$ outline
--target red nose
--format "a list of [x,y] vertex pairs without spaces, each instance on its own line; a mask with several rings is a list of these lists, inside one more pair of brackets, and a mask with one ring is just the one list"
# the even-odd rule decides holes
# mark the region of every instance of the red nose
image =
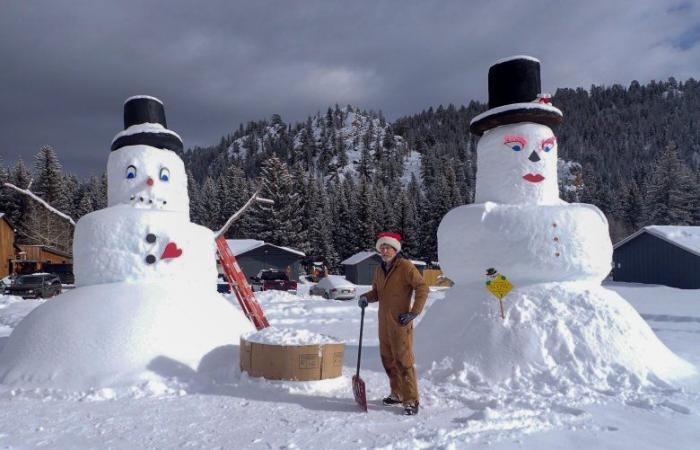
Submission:
[[154,181],[150,176],[147,180],[147,184],[150,186],[153,186],[154,182]]

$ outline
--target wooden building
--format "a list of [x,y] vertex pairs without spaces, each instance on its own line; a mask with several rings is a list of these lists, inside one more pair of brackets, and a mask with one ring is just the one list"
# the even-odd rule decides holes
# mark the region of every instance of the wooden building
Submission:
[[15,259],[16,254],[19,249],[15,246],[15,230],[8,220],[6,215],[0,212],[0,278],[3,278],[7,276],[11,273],[11,261]]
[[11,265],[10,270],[19,273],[31,273],[43,271],[45,265],[50,264],[72,264],[72,254],[44,245],[18,244],[19,250],[15,259],[11,261]]
[[643,228],[614,245],[612,278],[617,281],[653,284],[657,284],[686,289],[700,289],[700,226],[648,226]]

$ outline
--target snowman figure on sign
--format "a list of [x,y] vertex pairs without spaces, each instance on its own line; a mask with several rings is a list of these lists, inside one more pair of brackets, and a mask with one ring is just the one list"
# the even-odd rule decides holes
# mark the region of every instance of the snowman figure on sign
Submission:
[[216,292],[217,275],[215,233],[190,221],[186,170],[177,152],[182,152],[182,139],[167,128],[163,103],[151,96],[137,96],[127,99],[124,105],[124,129],[113,138],[107,165],[108,207],[82,216],[75,226],[73,245],[75,288],[34,309],[14,330],[0,355],[0,383],[77,388],[129,385],[144,379],[199,374],[207,368],[236,366],[235,351],[241,334],[254,330],[244,313]]
[[512,284],[508,281],[506,277],[498,272],[495,268],[490,268],[485,272],[488,279],[485,283],[486,289],[499,300],[501,319],[505,318],[503,306],[503,299],[513,288]]

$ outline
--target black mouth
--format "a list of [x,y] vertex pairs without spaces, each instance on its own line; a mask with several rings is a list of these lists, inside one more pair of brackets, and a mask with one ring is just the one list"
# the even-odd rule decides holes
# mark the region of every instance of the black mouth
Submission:
[[168,203],[167,202],[166,200],[152,199],[147,199],[142,196],[139,196],[138,199],[135,195],[131,195],[133,196],[130,196],[130,200],[134,206],[140,204],[147,204],[157,206],[164,206]]

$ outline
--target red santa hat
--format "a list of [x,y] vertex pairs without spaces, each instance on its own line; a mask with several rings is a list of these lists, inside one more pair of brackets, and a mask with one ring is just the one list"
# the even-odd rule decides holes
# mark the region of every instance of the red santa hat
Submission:
[[389,232],[383,232],[378,234],[376,245],[375,245],[377,252],[380,252],[381,245],[385,244],[390,246],[394,248],[398,253],[401,249],[401,235],[397,233]]

